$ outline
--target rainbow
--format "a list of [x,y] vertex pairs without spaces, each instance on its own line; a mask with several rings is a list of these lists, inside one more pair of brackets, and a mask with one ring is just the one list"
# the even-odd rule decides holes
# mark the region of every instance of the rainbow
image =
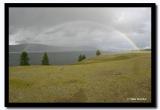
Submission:
[[[47,33],[55,30],[59,28],[67,25],[71,25],[76,23],[81,24],[81,23],[84,24],[82,23],[87,24],[88,23],[89,24],[93,24],[98,26],[103,27],[103,28],[109,30],[107,29],[111,29],[118,33],[122,38],[123,36],[123,40],[124,39],[132,46],[134,50],[139,50],[140,49],[136,44],[126,33],[122,32],[115,28],[111,26],[112,27],[109,27],[103,24],[90,21],[72,21],[74,22],[69,22],[57,25],[52,28],[51,28],[43,32],[46,33]],[[29,47],[27,45],[23,50],[25,50]],[[34,38],[31,40],[34,41],[38,36]]]
[[120,31],[116,30],[116,32],[120,34],[132,47],[136,50],[140,50],[140,49],[132,39],[126,34]]

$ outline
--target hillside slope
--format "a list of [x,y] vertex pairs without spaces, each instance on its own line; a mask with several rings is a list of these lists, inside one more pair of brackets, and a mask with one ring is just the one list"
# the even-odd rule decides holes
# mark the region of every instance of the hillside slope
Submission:
[[[9,102],[150,102],[151,100],[151,57],[150,52],[144,52],[136,53],[130,53],[114,55],[104,55],[97,57],[85,60],[81,62],[74,65],[54,66],[55,65],[47,66],[25,66],[9,67]],[[137,100],[132,100],[134,98]]]

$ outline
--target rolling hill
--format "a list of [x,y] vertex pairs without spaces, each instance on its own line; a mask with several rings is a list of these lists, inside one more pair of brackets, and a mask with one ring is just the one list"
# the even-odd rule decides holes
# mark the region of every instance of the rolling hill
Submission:
[[128,53],[121,54],[107,55],[103,55],[84,60],[84,61],[71,65],[55,66],[57,65],[43,66],[39,65],[35,66],[21,66],[9,67],[9,102],[19,102],[17,103],[26,102],[105,102],[110,103],[134,102],[132,103],[142,102],[144,103],[151,102],[151,53],[147,51],[142,52]]

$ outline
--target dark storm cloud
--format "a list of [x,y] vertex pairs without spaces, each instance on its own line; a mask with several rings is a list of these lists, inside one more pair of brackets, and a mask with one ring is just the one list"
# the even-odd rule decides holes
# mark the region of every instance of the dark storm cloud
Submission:
[[108,10],[105,11],[105,10],[101,8],[102,9],[92,8],[10,8],[10,24],[11,26],[22,27],[36,27],[40,26],[44,27],[48,26],[52,26],[56,24],[62,23],[69,22],[76,20],[91,20],[101,22],[103,22],[110,19],[112,17],[106,17],[106,11],[108,14]]
[[[150,8],[10,8],[9,13],[9,40],[10,44],[27,43],[39,43],[52,45],[63,46],[79,46],[84,45],[95,46],[102,49],[107,50],[108,47],[115,48],[126,48],[128,49],[135,46],[134,45],[129,39],[131,39],[137,46],[144,48],[145,47],[150,47],[151,43],[151,14]],[[122,33],[121,35],[116,33],[118,32]],[[126,36],[130,38],[128,39],[126,37]]]

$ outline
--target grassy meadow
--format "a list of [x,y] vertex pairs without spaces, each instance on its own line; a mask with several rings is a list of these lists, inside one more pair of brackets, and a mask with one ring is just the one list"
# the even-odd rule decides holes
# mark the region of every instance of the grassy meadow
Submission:
[[[151,52],[141,51],[143,52],[134,52],[119,54],[102,55],[92,58],[87,59],[81,62],[77,63],[73,65],[62,65],[58,66],[54,65],[45,66],[39,65],[23,66],[19,66],[9,67],[9,102],[69,102],[104,102],[108,103],[113,102],[142,102],[146,103],[151,101]],[[145,100],[130,100],[133,98],[145,98]]]

